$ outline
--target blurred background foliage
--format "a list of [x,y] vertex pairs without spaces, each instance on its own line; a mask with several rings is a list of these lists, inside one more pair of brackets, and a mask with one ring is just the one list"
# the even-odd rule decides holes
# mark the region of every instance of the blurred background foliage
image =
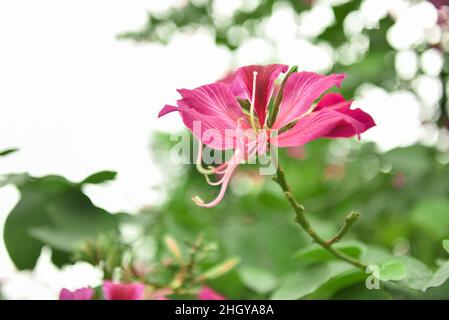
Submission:
[[[449,299],[449,245],[442,240],[449,239],[449,163],[448,144],[441,143],[447,135],[448,119],[447,85],[449,68],[447,56],[448,49],[447,22],[439,11],[440,38],[422,38],[408,50],[418,56],[430,50],[438,55],[443,65],[433,77],[443,89],[431,112],[421,119],[423,125],[431,125],[439,136],[430,143],[419,143],[386,151],[372,143],[361,143],[355,140],[319,140],[302,147],[280,151],[280,158],[295,195],[304,205],[312,223],[323,237],[330,237],[337,232],[346,215],[353,210],[360,212],[362,217],[339,245],[342,250],[360,258],[364,263],[380,265],[399,261],[406,269],[406,274],[382,283],[380,290],[367,290],[365,284],[367,275],[328,256],[311,244],[310,239],[293,222],[293,214],[277,185],[267,177],[259,176],[258,169],[253,166],[242,167],[233,178],[230,190],[221,204],[213,209],[198,208],[190,199],[197,194],[206,199],[214,196],[217,190],[209,187],[193,165],[171,164],[169,158],[174,143],[166,133],[151,136],[151,154],[166,179],[157,191],[162,200],[137,212],[112,213],[96,206],[83,191],[84,185],[106,183],[115,178],[115,173],[108,171],[96,173],[80,182],[72,182],[60,176],[32,177],[27,174],[13,174],[3,177],[1,185],[14,184],[21,193],[21,199],[9,215],[5,225],[4,240],[11,258],[19,270],[33,269],[44,245],[51,248],[53,262],[60,267],[84,259],[80,253],[80,246],[100,235],[111,234],[120,247],[124,244],[134,260],[150,266],[163,260],[166,234],[172,236],[181,244],[194,242],[199,235],[217,248],[211,256],[200,263],[200,269],[206,269],[230,257],[239,257],[240,264],[221,278],[208,280],[208,284],[232,299],[276,298],[287,299],[321,298],[358,299],[424,298]],[[407,90],[421,98],[413,82],[425,73],[419,67],[411,78],[398,71],[397,56],[403,52],[388,40],[389,30],[395,25],[396,17],[388,12],[372,25],[358,25],[355,18],[369,1],[339,1],[332,6],[333,22],[326,28],[306,37],[312,44],[329,46],[334,52],[333,64],[325,71],[347,73],[348,78],[342,89],[345,96],[352,97],[366,83],[381,87],[388,91]],[[243,1],[243,6],[226,17],[215,14],[215,1],[191,0],[160,14],[149,13],[147,25],[140,30],[121,33],[118,38],[127,41],[168,43],[176,32],[195,32],[200,28],[213,32],[217,44],[236,52],[243,43],[255,37],[264,38],[266,20],[282,6],[290,8],[298,21],[321,3],[313,1]],[[121,258],[112,263],[112,268],[125,266]],[[10,149],[0,153],[4,157],[18,150]],[[421,101],[423,109],[429,109],[425,101]],[[398,132],[402,126],[398,119]]]
[[[254,38],[263,39],[276,51],[276,34],[268,34],[271,26],[269,20],[275,14],[288,19],[292,16],[297,25],[295,30],[285,30],[286,33],[294,33],[295,39],[306,39],[312,44],[331,48],[334,56],[332,63],[325,71],[332,72],[342,72],[349,75],[343,87],[343,93],[351,97],[362,84],[369,83],[380,86],[388,90],[403,89],[411,89],[413,80],[424,74],[420,69],[411,75],[398,73],[395,67],[395,60],[407,44],[400,43],[392,34],[388,40],[388,33],[395,22],[397,13],[384,8],[386,4],[375,1],[356,1],[262,0],[236,1],[242,5],[232,12],[220,15],[218,6],[224,1],[202,0],[188,1],[180,7],[161,13],[148,13],[148,19],[144,28],[137,31],[125,32],[118,35],[118,39],[131,40],[139,42],[158,42],[166,45],[179,32],[194,33],[201,29],[205,29],[214,35],[216,43],[236,52],[242,44]],[[413,52],[419,55],[430,48],[437,48],[442,57],[444,64],[437,74],[441,81],[440,85],[447,86],[449,70],[449,62],[446,55],[449,50],[449,40],[446,33],[449,26],[449,19],[446,9],[440,9],[449,3],[443,1],[432,1],[440,10],[440,31],[429,31],[425,38],[410,44]],[[438,109],[433,116],[441,126],[448,127],[447,90],[443,90]],[[301,27],[307,27],[305,19],[323,20],[328,22],[313,21],[316,29],[301,31]],[[404,4],[426,2],[425,1],[396,1],[399,7]],[[275,61],[280,58],[275,52],[270,59]],[[329,19],[328,3],[333,3]],[[413,69],[413,61],[408,61],[409,67]],[[295,50],[294,41],[291,47],[286,49]],[[418,30],[409,29],[410,34]],[[434,33],[444,33],[439,36]],[[304,67],[299,64],[300,70]]]

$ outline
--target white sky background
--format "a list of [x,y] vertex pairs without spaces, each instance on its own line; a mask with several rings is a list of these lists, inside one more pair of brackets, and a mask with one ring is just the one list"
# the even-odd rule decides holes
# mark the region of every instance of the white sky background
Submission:
[[[106,189],[98,188],[89,191],[97,203],[110,210],[135,210],[141,206],[152,203],[157,196],[149,187],[157,183],[158,173],[152,166],[147,148],[151,130],[159,129],[181,128],[181,123],[173,118],[156,120],[158,111],[165,103],[174,102],[177,97],[176,88],[197,86],[205,82],[211,82],[223,75],[229,66],[229,52],[214,47],[212,39],[202,34],[180,37],[167,48],[157,45],[137,45],[131,42],[115,40],[116,33],[140,28],[146,21],[146,10],[159,6],[157,1],[69,0],[15,0],[0,2],[0,148],[19,147],[20,153],[1,159],[0,174],[26,171],[36,176],[59,174],[76,181],[100,170],[110,169],[119,171],[118,181]],[[18,194],[13,187],[0,188],[0,236],[6,215],[18,199]],[[0,240],[0,279],[11,276],[13,269],[3,245]]]
[[[92,187],[88,191],[96,203],[110,210],[135,210],[158,199],[150,187],[158,184],[159,175],[152,165],[148,151],[148,142],[152,131],[158,129],[173,131],[182,127],[178,117],[156,118],[158,112],[165,103],[174,103],[177,97],[176,88],[190,88],[213,81],[222,76],[231,65],[231,54],[225,49],[216,47],[211,37],[205,33],[177,36],[168,47],[152,44],[137,44],[126,41],[117,41],[115,37],[120,32],[138,29],[146,22],[146,10],[159,10],[168,5],[182,1],[170,0],[120,0],[5,0],[0,2],[0,150],[11,147],[19,147],[21,152],[0,160],[0,173],[28,172],[36,176],[59,174],[77,182],[93,172],[107,169],[119,171],[118,180],[106,188]],[[382,89],[367,86],[359,93],[364,97],[357,104],[373,114],[378,124],[384,128],[370,134],[375,141],[388,141],[386,148],[415,142],[419,135],[419,106],[414,95],[401,92],[390,95]],[[315,10],[317,15],[326,19],[314,19],[304,15],[300,17],[300,23],[312,25],[308,34],[306,28],[301,29],[302,40],[292,42],[290,38],[298,34],[284,31],[295,27],[288,9],[280,8],[272,20],[266,23],[267,33],[277,41],[277,54],[286,63],[295,63],[309,70],[324,71],[332,61],[332,53],[327,46],[312,46],[306,39],[323,28],[312,21],[332,21],[332,13],[324,6]],[[30,292],[39,292],[34,298],[54,297],[54,292],[63,285],[74,286],[81,281],[77,278],[58,276],[51,286],[45,282],[50,277],[55,278],[56,270],[40,271],[41,285],[29,281],[29,274],[16,274],[1,241],[0,246],[0,278],[14,278],[8,291],[12,297],[32,297]],[[269,46],[260,39],[255,39],[243,45],[237,56],[237,64],[266,62],[272,53],[263,51]],[[12,187],[0,188],[0,237],[6,215],[18,200],[18,192]],[[397,120],[405,113],[401,132],[397,132]],[[30,290],[30,284],[41,287],[51,287],[46,291]],[[392,38],[406,28],[402,25],[395,29]],[[220,0],[222,11],[226,13],[225,1]],[[387,11],[378,10],[373,12],[380,16]],[[401,48],[407,47],[402,37]],[[83,272],[92,276],[95,271]],[[368,0],[368,8],[375,2]]]

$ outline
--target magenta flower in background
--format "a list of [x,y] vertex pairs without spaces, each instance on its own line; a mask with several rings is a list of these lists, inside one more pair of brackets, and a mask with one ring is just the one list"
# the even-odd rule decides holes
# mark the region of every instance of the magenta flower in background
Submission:
[[218,293],[214,290],[211,288],[204,286],[203,286],[199,292],[198,295],[198,299],[201,300],[226,300],[226,298]]
[[[275,81],[279,75],[288,71],[288,65],[272,64],[266,66],[252,65],[239,68],[220,81],[202,86],[192,90],[178,89],[182,99],[177,101],[177,106],[167,105],[160,111],[159,117],[174,111],[179,112],[185,125],[200,142],[200,147],[204,144],[215,150],[233,150],[233,156],[226,162],[215,167],[203,168],[201,164],[202,149],[200,148],[197,163],[200,172],[206,175],[207,181],[212,185],[222,185],[219,194],[212,202],[205,203],[198,196],[193,199],[199,206],[212,207],[218,204],[223,198],[233,172],[240,163],[267,153],[269,144],[279,147],[297,147],[319,138],[345,138],[359,135],[375,125],[371,116],[359,109],[351,109],[351,101],[346,101],[341,94],[333,93],[325,94],[318,103],[314,103],[323,93],[334,86],[339,87],[345,76],[341,74],[323,75],[311,72],[297,72],[291,70],[281,86],[276,86]],[[211,182],[208,176],[215,175],[220,177],[218,181]]]
[[449,0],[429,0],[435,7],[438,11],[438,24],[442,26],[446,26],[446,28],[449,24]]
[[118,283],[110,281],[105,281],[103,284],[103,293],[105,300],[142,300],[144,297],[144,288],[145,290],[144,284],[138,283]]
[[60,291],[59,298],[59,300],[90,300],[92,299],[94,295],[94,291],[93,289],[88,287],[84,287],[84,288],[77,289],[73,291],[67,290],[69,289],[64,288]]

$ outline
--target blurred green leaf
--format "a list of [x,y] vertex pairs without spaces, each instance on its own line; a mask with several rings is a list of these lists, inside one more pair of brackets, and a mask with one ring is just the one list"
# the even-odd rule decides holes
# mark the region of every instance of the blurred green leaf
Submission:
[[345,263],[337,262],[336,263],[322,264],[308,267],[289,274],[284,277],[279,287],[272,294],[271,299],[278,300],[294,300],[302,298],[316,291],[323,285],[327,283],[328,281],[353,269],[353,267]]
[[[295,256],[295,259],[307,262],[315,263],[320,262],[324,262],[334,260],[338,260],[336,257],[320,246],[315,244],[300,250]],[[345,242],[340,242],[333,245],[333,249],[334,248],[354,258],[360,258],[366,250],[363,244],[353,241],[347,241]]]
[[395,260],[390,261],[386,262],[380,266],[379,275],[380,280],[385,281],[396,281],[401,280],[405,278],[407,274],[407,270],[403,262]]
[[[15,183],[21,194],[20,200],[7,217],[4,228],[4,241],[10,257],[19,270],[34,268],[43,246],[47,245],[54,249],[68,252],[72,250],[82,241],[94,237],[101,232],[118,227],[119,215],[112,215],[104,210],[93,205],[89,198],[83,194],[78,184],[72,183],[60,176],[48,176],[41,178],[35,178],[27,176],[9,182]],[[63,255],[59,255],[58,260],[61,264]],[[68,258],[64,263],[69,263]]]
[[[367,274],[357,269],[353,268],[335,276],[328,281],[307,297],[309,299],[328,299],[334,296],[338,292],[343,289],[351,286],[358,283],[364,282],[367,276]],[[360,297],[355,297],[355,299],[360,299]],[[364,290],[368,291],[365,287]]]
[[438,287],[444,284],[449,277],[449,262],[446,262],[436,271],[426,285],[424,289],[424,290],[428,290],[430,288],[434,287]]
[[278,282],[278,278],[266,270],[253,266],[242,266],[238,271],[241,278],[244,284],[251,289],[260,294],[265,294],[271,291],[277,286]]
[[382,288],[373,290],[368,290],[363,280],[362,282],[351,285],[344,288],[334,295],[331,299],[342,300],[390,300],[391,296],[386,290]]
[[0,157],[6,156],[16,152],[20,150],[17,148],[10,148],[8,149],[0,150]]
[[445,239],[444,241],[443,239],[443,247],[446,251],[447,252],[449,253],[449,240]]
[[67,252],[75,251],[84,241],[80,238],[78,234],[69,233],[68,230],[56,230],[45,226],[43,227],[34,227],[29,229],[29,234],[35,238],[55,249]]
[[439,238],[446,236],[449,232],[449,200],[442,198],[436,198],[432,199],[424,199],[419,202],[411,213],[411,217],[412,221],[416,224],[416,226],[426,232],[428,236],[431,236]]
[[424,290],[429,280],[432,275],[432,271],[422,262],[412,257],[408,256],[401,256],[393,258],[403,263],[406,269],[406,276],[398,283],[412,289],[420,290]]
[[84,179],[81,183],[82,184],[100,184],[105,182],[110,181],[115,179],[117,175],[117,172],[113,171],[102,171],[93,174]]

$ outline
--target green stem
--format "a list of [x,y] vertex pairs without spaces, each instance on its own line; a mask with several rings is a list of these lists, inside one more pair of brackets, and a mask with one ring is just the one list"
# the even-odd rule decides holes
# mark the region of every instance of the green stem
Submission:
[[360,218],[360,214],[356,212],[351,212],[346,218],[343,225],[339,231],[335,236],[330,239],[326,241],[328,245],[331,245],[341,240],[346,234],[355,222]]
[[[284,172],[282,168],[278,165],[276,176],[272,179],[278,183],[283,191],[286,198],[295,212],[296,216],[295,220],[317,244],[339,259],[344,261],[364,271],[365,271],[367,266],[358,260],[351,257],[337,250],[332,247],[332,242],[330,243],[319,236],[310,224],[305,216],[304,207],[296,201],[286,180]],[[344,233],[348,232],[346,230]]]

